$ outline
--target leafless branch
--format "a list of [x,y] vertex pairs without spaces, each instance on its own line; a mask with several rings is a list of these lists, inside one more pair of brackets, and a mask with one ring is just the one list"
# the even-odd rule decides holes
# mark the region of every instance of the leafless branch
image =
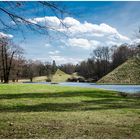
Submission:
[[[44,35],[44,33],[48,35],[49,34],[49,30],[55,31],[59,32],[59,30],[54,27],[50,26],[46,24],[47,25],[40,25],[39,23],[33,22],[30,20],[29,20],[23,16],[16,13],[13,13],[15,12],[9,9],[16,7],[15,8],[21,9],[20,10],[22,9],[23,11],[21,4],[22,6],[23,2],[16,2],[13,6],[11,2],[5,2],[9,5],[8,9],[6,6],[6,8],[0,5],[0,11],[7,15],[10,18],[14,24],[15,25],[11,26],[7,25],[0,17],[0,22],[5,28],[6,26],[5,30],[8,29],[16,30],[17,29],[13,27],[17,27],[18,30],[22,30],[23,29],[19,27],[23,26],[20,24],[23,24],[29,29],[33,31],[35,31],[39,33],[43,33]],[[60,21],[61,25],[65,28],[68,28],[63,22],[60,18],[57,13],[63,14],[65,11],[62,9],[58,7],[52,2],[47,2],[39,1],[41,2],[37,2],[46,8],[48,8],[52,10],[52,11],[55,15]]]

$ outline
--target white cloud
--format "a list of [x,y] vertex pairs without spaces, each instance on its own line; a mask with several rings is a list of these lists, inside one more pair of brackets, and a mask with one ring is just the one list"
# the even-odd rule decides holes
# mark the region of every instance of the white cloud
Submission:
[[55,55],[60,53],[60,51],[56,50],[54,51],[50,51],[49,54],[51,55]]
[[135,39],[131,41],[131,45],[136,44],[140,44],[140,39]]
[[[65,38],[64,41],[66,46],[77,47],[88,50],[88,49],[98,47],[96,46],[103,45],[113,45],[117,44],[118,45],[124,43],[130,43],[131,41],[128,37],[123,35],[118,32],[116,28],[112,27],[109,25],[105,23],[97,24],[90,23],[86,21],[84,22],[83,23],[77,20],[72,17],[67,17],[63,19],[58,19],[57,17],[53,16],[46,16],[45,17],[35,18],[33,19],[29,19],[30,21],[48,26],[61,32],[65,33],[69,38]],[[62,26],[61,22],[65,25],[66,26]],[[69,28],[66,28],[67,27]]]
[[6,34],[2,32],[0,32],[0,38],[13,38],[13,35],[9,34]]
[[90,49],[91,47],[91,45],[87,39],[79,38],[71,38],[73,39],[68,39],[68,45],[74,47],[78,47],[86,49]]
[[68,39],[67,44],[66,42],[67,46],[69,46],[81,48],[87,50],[91,49],[95,49],[100,46],[109,46],[110,47],[114,45],[120,45],[122,44],[114,41],[107,40],[109,41],[103,41],[91,40],[80,38],[71,38],[73,39]]
[[45,47],[49,48],[52,47],[51,44],[47,43],[46,42]]
[[63,23],[69,27],[70,26],[75,26],[75,25],[79,26],[80,24],[81,23],[77,20],[71,17],[66,17],[63,21]]
[[29,21],[36,24],[39,23],[43,24],[45,26],[55,28],[60,28],[61,20],[61,19],[56,18],[58,17],[52,16],[44,16],[46,17],[41,17],[32,19],[28,19],[28,21]]
[[49,57],[39,57],[32,59],[35,61],[49,62],[47,61],[52,62],[54,60],[55,60],[57,65],[65,64],[68,63],[77,64],[84,60],[84,57],[83,59],[79,58],[75,58],[66,56],[54,55],[49,55]]
[[57,55],[50,55],[49,57],[51,61],[55,60],[56,62],[56,64],[61,65],[59,64],[63,64],[70,63],[77,64],[84,59],[76,58],[69,57]]
[[[106,24],[107,23],[95,24],[89,23],[86,21],[83,23],[80,22],[72,17],[67,17],[63,19],[58,19],[57,17],[53,16],[47,16],[38,18],[31,19],[27,19],[30,21],[34,23],[44,23],[46,25],[50,25],[52,27],[57,29],[61,31],[70,32],[74,35],[80,34],[82,33],[86,34],[84,33],[91,33],[92,36],[97,36],[110,35],[114,35],[121,39],[125,40],[129,40],[129,38],[120,34],[117,30],[117,29],[114,28]],[[62,26],[62,22],[67,27],[69,28],[65,28],[65,26]]]
[[95,49],[96,48],[101,45],[101,42],[94,40],[90,40],[91,48]]

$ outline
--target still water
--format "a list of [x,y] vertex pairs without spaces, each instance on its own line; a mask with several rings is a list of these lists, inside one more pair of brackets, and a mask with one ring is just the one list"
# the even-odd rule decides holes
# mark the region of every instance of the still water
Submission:
[[99,85],[95,83],[78,83],[67,82],[63,83],[60,83],[60,85],[71,86],[87,87],[96,88],[110,90],[123,92],[132,93],[140,93],[140,85]]
[[[56,85],[63,86],[69,86],[82,87],[86,87],[95,88],[109,90],[122,92],[131,93],[136,93],[140,94],[140,85],[99,85],[95,83],[84,83],[70,82],[61,82],[63,83],[59,83]],[[36,84],[52,84],[48,82],[35,82],[37,83],[33,83]]]

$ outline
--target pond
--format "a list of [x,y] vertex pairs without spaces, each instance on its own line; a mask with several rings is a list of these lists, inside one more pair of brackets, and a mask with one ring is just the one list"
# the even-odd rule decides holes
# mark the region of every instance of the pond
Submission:
[[[84,87],[95,88],[109,90],[122,92],[131,93],[139,93],[140,95],[140,85],[114,85],[116,84],[112,85],[113,84],[109,85],[101,85],[94,83],[85,83],[71,82],[61,82],[63,83],[59,83],[56,85],[63,86],[71,86]],[[49,82],[36,82],[33,84],[52,84]]]

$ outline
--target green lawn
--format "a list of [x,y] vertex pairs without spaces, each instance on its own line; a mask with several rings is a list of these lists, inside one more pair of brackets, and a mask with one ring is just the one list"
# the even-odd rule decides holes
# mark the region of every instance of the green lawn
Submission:
[[0,87],[0,138],[140,138],[140,98],[120,97],[117,92],[107,91],[89,88],[67,87],[60,87],[56,85],[46,85],[24,84],[1,84]]

